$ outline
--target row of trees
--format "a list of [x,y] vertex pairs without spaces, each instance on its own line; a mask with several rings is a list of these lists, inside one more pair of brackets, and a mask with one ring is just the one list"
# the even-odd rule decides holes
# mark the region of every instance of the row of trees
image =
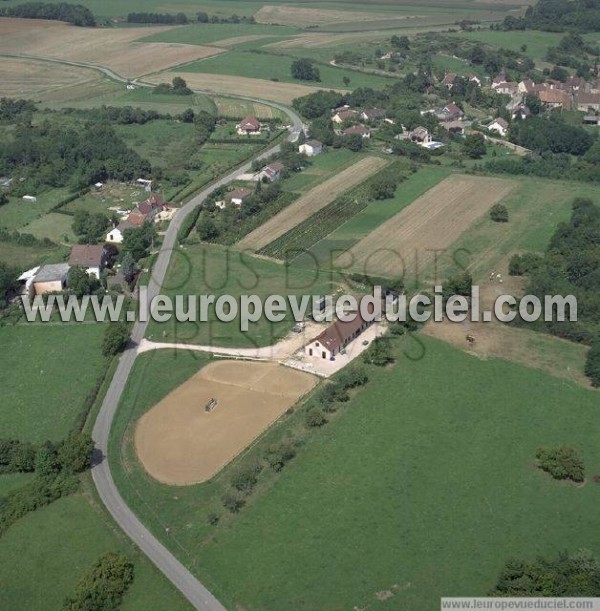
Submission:
[[93,27],[97,24],[94,16],[90,9],[80,4],[60,3],[32,2],[28,2],[14,6],[0,8],[0,17],[9,17],[31,19],[55,20],[70,23],[77,26]]
[[137,12],[128,13],[127,20],[128,23],[168,24],[183,25],[189,22],[185,13],[179,12],[175,14],[169,13]]
[[571,31],[582,32],[592,32],[600,30],[600,0],[539,0],[534,6],[528,7],[524,17],[506,17],[502,25],[504,30],[521,30],[532,29],[555,32]]

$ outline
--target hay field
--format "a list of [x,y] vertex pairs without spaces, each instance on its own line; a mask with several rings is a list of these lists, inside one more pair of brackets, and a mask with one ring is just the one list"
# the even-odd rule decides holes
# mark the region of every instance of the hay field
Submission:
[[[314,376],[273,363],[230,361],[220,361],[209,364],[163,399],[140,419],[135,430],[135,446],[138,457],[149,474],[162,483],[173,485],[188,485],[208,481],[241,452],[300,398],[316,385],[317,380]],[[217,406],[210,412],[205,412],[205,406],[212,398],[217,400]]]
[[267,105],[239,99],[224,97],[214,97],[213,100],[217,108],[219,116],[242,118],[248,115],[252,115],[262,120],[266,120],[276,118],[280,118],[285,122],[289,120],[285,114],[278,110],[272,107]]
[[224,52],[224,50],[215,47],[170,43],[153,43],[135,42],[140,38],[170,29],[170,26],[151,28],[81,28],[57,22],[23,19],[0,19],[0,54],[20,54],[61,59],[88,63],[105,66],[126,77],[131,78],[162,70]]
[[63,98],[70,93],[74,93],[81,88],[95,87],[103,80],[98,72],[88,69],[46,62],[40,62],[8,58],[0,58],[0,81],[2,85],[2,94],[11,97],[35,97],[43,101]]
[[400,21],[409,17],[405,15],[389,14],[377,12],[350,11],[294,7],[290,6],[282,6],[264,5],[254,16],[258,23],[303,27],[314,25],[322,26],[339,23],[373,21],[381,21],[383,17],[390,20]]
[[245,249],[259,250],[275,240],[332,202],[341,194],[360,184],[387,164],[388,160],[378,157],[369,156],[362,159],[345,170],[319,185],[311,190],[240,241],[237,245]]
[[368,236],[336,259],[336,265],[357,270],[362,273],[377,274],[394,277],[416,276],[435,261],[436,253],[448,249],[472,223],[488,211],[491,206],[504,198],[517,186],[518,182],[504,179],[456,175],[446,179],[413,202],[410,206],[380,226]]
[[152,83],[157,83],[170,81],[176,76],[182,76],[190,87],[194,89],[219,94],[232,95],[239,95],[270,100],[289,105],[295,98],[319,91],[319,87],[277,82],[266,80],[227,75],[206,73],[179,72],[171,71],[149,76],[145,80]]

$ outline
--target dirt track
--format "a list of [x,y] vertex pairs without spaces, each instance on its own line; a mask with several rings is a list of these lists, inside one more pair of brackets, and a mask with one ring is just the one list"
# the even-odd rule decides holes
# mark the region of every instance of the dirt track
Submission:
[[386,165],[388,161],[379,157],[366,157],[308,192],[278,214],[242,239],[237,245],[241,248],[258,251],[335,200],[341,194],[358,185]]
[[518,184],[510,180],[469,176],[451,176],[431,189],[394,217],[383,224],[336,260],[336,264],[342,267],[354,269],[363,273],[393,277],[413,278],[426,269],[435,261],[436,252],[448,249],[475,220],[487,212],[492,205],[505,197]]
[[[274,422],[303,395],[316,385],[317,377],[272,363],[232,361],[219,361],[208,365],[162,400],[139,420],[135,432],[135,445],[138,456],[148,473],[160,482],[172,485],[188,485],[208,481]],[[206,405],[213,398],[219,401],[215,409],[208,413],[204,410]]]

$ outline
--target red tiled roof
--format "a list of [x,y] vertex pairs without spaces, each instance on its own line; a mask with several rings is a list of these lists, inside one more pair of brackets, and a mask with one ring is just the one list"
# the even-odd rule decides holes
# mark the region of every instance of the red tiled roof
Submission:
[[74,266],[87,267],[100,267],[103,259],[104,247],[103,245],[75,245],[72,248],[69,260],[69,265]]

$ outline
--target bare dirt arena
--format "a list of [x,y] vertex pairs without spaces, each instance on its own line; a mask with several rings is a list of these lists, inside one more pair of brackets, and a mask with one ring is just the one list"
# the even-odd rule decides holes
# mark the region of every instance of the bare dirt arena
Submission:
[[[248,446],[302,396],[316,386],[317,378],[309,374],[286,368],[278,364],[226,360],[209,364],[157,404],[138,421],[134,435],[136,452],[147,472],[158,481],[172,485],[188,485],[206,482],[216,475],[220,470]],[[206,411],[206,407],[213,398],[218,402],[212,411]]]

